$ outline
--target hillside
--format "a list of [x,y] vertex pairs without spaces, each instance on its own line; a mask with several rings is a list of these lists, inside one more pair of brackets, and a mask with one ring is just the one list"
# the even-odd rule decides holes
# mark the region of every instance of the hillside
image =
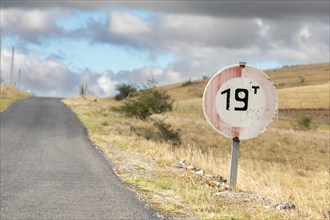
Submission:
[[291,87],[296,87],[308,85],[315,85],[329,83],[330,79],[330,63],[323,63],[319,64],[313,64],[305,65],[289,66],[278,69],[270,70],[265,71],[269,76],[275,84],[278,89],[286,88]]
[[8,106],[14,102],[19,99],[27,98],[27,97],[31,96],[31,94],[24,92],[13,86],[7,85],[1,85],[0,98],[0,111],[1,111],[5,110]]
[[[231,194],[226,191],[224,179],[228,179],[231,147],[231,140],[220,136],[207,124],[202,111],[202,94],[208,79],[197,81],[189,81],[159,88],[174,97],[173,111],[159,115],[153,115],[151,120],[144,121],[134,118],[128,118],[117,112],[112,111],[111,107],[123,104],[112,99],[99,99],[77,98],[64,100],[66,104],[74,111],[85,126],[92,141],[113,163],[118,174],[130,187],[137,191],[145,202],[164,215],[178,218],[191,217],[206,219],[324,219],[330,217],[329,203],[330,197],[329,186],[330,182],[329,139],[329,68],[329,64],[315,64],[302,66],[287,67],[276,70],[265,71],[277,85],[281,111],[266,132],[253,139],[241,142],[238,177],[238,194]],[[171,132],[179,132],[182,144],[176,145],[159,138],[159,131],[154,122],[163,123],[169,126]],[[292,210],[280,209],[266,201],[282,201],[277,204],[294,204],[296,208]],[[187,165],[197,168],[194,172],[189,170]]]
[[[279,108],[318,108],[329,109],[329,95],[330,63],[323,63],[321,64],[301,65],[297,66],[285,67],[273,70],[266,70],[265,72],[271,79],[275,85],[278,91],[279,101],[280,101]],[[175,101],[186,101],[191,102],[191,100],[202,97],[204,89],[209,79],[209,78],[196,81],[189,81],[172,85],[160,87],[160,89],[165,91],[174,98]],[[306,94],[309,96],[305,99]],[[300,104],[304,101],[303,105]],[[319,100],[323,98],[323,100]]]
[[[265,71],[276,86],[278,95],[278,106],[279,110],[278,114],[279,126],[287,126],[288,121],[291,122],[298,119],[297,118],[305,116],[310,117],[313,123],[318,123],[318,127],[328,131],[328,129],[330,114],[329,110],[330,106],[330,72],[329,67],[330,63],[324,63],[320,64],[302,65],[299,66],[285,67],[278,69]],[[204,80],[193,81],[189,81],[172,85],[160,87],[161,91],[166,91],[175,101],[175,110],[183,115],[199,114],[202,115],[202,98],[204,89],[209,79],[202,79]]]

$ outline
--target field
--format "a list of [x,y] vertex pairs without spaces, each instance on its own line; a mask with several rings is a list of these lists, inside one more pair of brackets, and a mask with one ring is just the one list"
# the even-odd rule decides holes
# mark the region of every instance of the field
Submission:
[[[215,176],[219,175],[228,180],[229,172],[231,140],[218,135],[207,123],[203,115],[201,101],[202,93],[208,79],[197,81],[189,81],[159,88],[172,96],[174,101],[174,111],[160,115],[153,115],[151,120],[143,121],[133,118],[127,118],[117,112],[112,111],[111,107],[123,104],[111,98],[101,99],[94,97],[77,97],[64,100],[86,127],[91,140],[112,162],[119,176],[140,194],[142,200],[164,215],[177,218],[186,217],[195,217],[203,219],[326,219],[330,217],[330,182],[329,169],[330,165],[329,150],[329,63],[300,66],[295,66],[266,71],[277,87],[279,99],[279,113],[266,132],[256,138],[241,142],[238,177],[238,191],[250,196],[241,197],[236,194],[224,196],[217,196],[219,192],[225,192],[225,187],[217,187],[211,184]],[[167,123],[181,132],[182,144],[176,145],[155,139],[150,135],[154,128],[153,122],[157,120]],[[185,164],[205,170],[203,176],[192,173],[188,168],[178,168],[179,160],[186,160]],[[296,209],[280,210],[275,204],[281,203],[295,204]]]
[[1,85],[0,100],[0,112],[3,111],[8,108],[9,104],[10,105],[17,100],[20,99],[26,98],[30,96],[30,94],[26,93],[21,91],[15,87],[7,85]]

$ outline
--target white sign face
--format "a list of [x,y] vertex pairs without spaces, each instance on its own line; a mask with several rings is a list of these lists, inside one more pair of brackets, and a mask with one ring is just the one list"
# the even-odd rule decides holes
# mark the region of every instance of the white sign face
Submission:
[[234,127],[247,127],[251,126],[254,121],[260,119],[261,113],[265,108],[266,101],[265,100],[265,95],[259,84],[247,78],[242,77],[240,78],[234,78],[226,82],[221,86],[216,98],[216,107],[218,114],[222,116],[224,122]]
[[262,133],[270,123],[277,110],[277,96],[275,88],[273,84],[264,72],[247,65],[243,68],[238,65],[234,65],[223,69],[214,75],[205,88],[203,99],[203,103],[204,113],[210,125],[219,133],[227,137],[243,139],[250,139]]

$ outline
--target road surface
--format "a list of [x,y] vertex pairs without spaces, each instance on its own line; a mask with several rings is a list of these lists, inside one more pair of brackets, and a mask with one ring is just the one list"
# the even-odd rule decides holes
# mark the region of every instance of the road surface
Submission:
[[16,102],[8,109],[0,114],[1,123],[0,127],[1,167],[1,214],[0,219],[127,219],[157,219],[156,214],[139,201],[138,197],[123,184],[114,173],[110,164],[96,148],[92,146],[83,127],[72,112],[61,103],[59,99],[45,98],[37,98],[36,97]]

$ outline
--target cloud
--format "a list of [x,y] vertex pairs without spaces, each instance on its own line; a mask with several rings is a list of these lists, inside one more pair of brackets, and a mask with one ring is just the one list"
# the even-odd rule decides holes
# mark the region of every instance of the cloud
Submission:
[[[109,28],[109,32],[104,33],[104,24],[98,23],[90,24],[84,31],[80,29],[80,33],[86,32],[92,30],[94,42],[110,44],[149,51],[151,57],[161,53],[173,53],[178,60],[189,60],[186,58],[197,57],[205,61],[209,50],[220,51],[226,51],[226,49],[232,49],[237,52],[250,50],[254,48],[267,54],[271,53],[272,50],[278,50],[278,47],[289,49],[293,51],[307,51],[302,47],[307,45],[312,48],[313,44],[318,48],[320,53],[329,48],[329,23],[325,23],[321,20],[306,18],[283,21],[259,18],[229,18],[215,17],[200,15],[180,15],[176,14],[162,15],[158,15],[152,21],[127,13],[114,13],[110,14],[108,24]],[[216,55],[224,57],[229,53]],[[264,54],[259,58],[265,58]],[[245,54],[243,53],[236,55],[239,56]],[[298,59],[299,63],[304,60]],[[322,60],[327,61],[326,57]],[[279,57],[273,57],[274,60]]]
[[123,13],[118,12],[114,12],[110,14],[110,25],[109,29],[110,33],[127,36],[128,35],[146,35],[151,33],[151,30],[147,22],[145,21],[141,18],[137,16],[135,16],[127,12]]
[[0,14],[1,18],[1,28],[4,34],[14,35],[22,39],[33,42],[38,43],[40,39],[48,36],[61,34],[62,32],[61,28],[56,24],[56,20],[59,16],[63,16],[65,13],[58,10],[44,10],[36,9],[28,10],[18,9],[12,8],[14,9],[2,9]]
[[97,82],[99,86],[103,91],[106,96],[113,96],[115,93],[116,89],[115,89],[118,82],[112,81],[110,75],[105,73],[98,78]]
[[[17,82],[17,75],[18,69],[21,69],[21,85],[27,89],[32,91],[36,91],[36,93],[41,93],[47,96],[53,91],[62,91],[61,95],[73,92],[73,88],[75,87],[75,75],[68,70],[65,66],[59,63],[52,60],[41,60],[37,58],[35,54],[32,53],[27,55],[17,52],[15,52],[14,69],[12,79],[13,82]],[[2,53],[3,57],[2,62],[2,78],[8,83],[10,80],[10,74],[11,52],[5,49]]]
[[[65,95],[76,93],[79,84],[88,84],[89,88],[99,95],[113,95],[115,91],[115,86],[122,82],[133,82],[144,83],[153,76],[162,85],[213,74],[224,66],[244,61],[256,66],[272,62],[278,65],[286,65],[329,61],[329,1],[185,1],[116,1],[98,1],[94,2],[84,1],[28,1],[7,1],[1,2],[1,26],[5,35],[21,38],[21,43],[40,43],[42,47],[46,47],[57,39],[62,41],[78,39],[83,41],[87,41],[91,44],[110,45],[121,48],[127,52],[127,62],[130,62],[130,52],[133,48],[136,53],[147,54],[152,58],[168,53],[176,59],[161,68],[157,66],[152,66],[141,63],[141,67],[129,71],[124,68],[116,73],[110,69],[100,74],[94,73],[87,69],[77,68],[80,72],[73,72],[70,67],[65,65],[66,51],[62,50],[60,56],[50,55],[45,59],[41,59],[27,47],[24,53],[17,54],[16,64],[24,70],[24,84],[30,88],[36,88],[40,94],[54,94],[58,91],[58,94]],[[100,10],[108,15],[97,19],[83,19],[82,24],[75,25],[76,21],[72,21],[74,28],[65,29],[58,23],[59,17],[64,25],[65,19],[74,17],[74,12],[89,13]],[[10,66],[10,59],[11,53],[6,50],[3,68],[7,73]]]
[[156,27],[159,24],[155,21],[146,19],[129,12],[122,12],[110,11],[108,15],[108,19],[101,21],[92,20],[84,27],[68,33],[70,37],[83,39],[87,38],[93,43],[109,44],[118,46],[122,46],[126,49],[132,48],[140,50],[148,49],[155,50],[159,51],[162,41],[159,37],[161,34]]
[[69,9],[90,10],[94,10],[102,8],[113,5],[110,1],[87,1],[83,0],[73,1],[68,0],[68,1],[59,0],[49,1],[41,1],[29,0],[19,1],[5,0],[1,2],[1,7],[6,9],[7,8],[31,9],[39,9],[60,8]]
[[[103,75],[93,73],[88,69],[83,70],[85,71],[78,73],[80,74],[76,73],[75,74],[77,78],[77,82],[79,82],[80,83],[76,83],[77,89],[78,87],[78,85],[87,85],[88,90],[92,92],[98,96],[102,96],[106,95],[110,92],[111,92],[115,89],[115,85],[114,84],[113,88],[106,86],[108,87],[104,87],[102,83],[103,80],[101,80],[99,79],[105,76]],[[76,92],[69,94],[69,96],[72,96]]]
[[[33,91],[36,95],[47,96],[67,97],[78,94],[79,85],[88,85],[88,89],[98,95],[101,96],[114,94],[116,82],[111,81],[110,78],[111,72],[102,75],[98,74],[94,74],[87,69],[80,73],[72,72],[64,65],[58,61],[50,59],[43,60],[38,58],[35,54],[31,53],[27,54],[23,54],[19,52],[15,52],[14,67],[12,79],[12,83],[18,84],[18,71],[21,70],[21,77],[20,84],[23,89]],[[1,77],[6,83],[10,83],[11,59],[11,51],[5,49],[2,51],[1,70]]]
[[182,75],[182,73],[177,72],[172,68],[169,66],[166,68],[152,67],[149,66],[141,68],[130,71],[120,71],[116,74],[112,74],[111,78],[116,81],[118,82],[131,83],[140,86],[146,85],[148,81],[153,80],[157,80],[155,81],[159,84],[157,85],[163,85],[175,83],[179,82],[183,80]]
[[146,50],[150,51],[152,56],[158,53],[176,53],[186,46],[199,46],[217,48],[221,47],[228,48],[236,48],[244,46],[249,46],[257,41],[259,27],[254,19],[232,19],[213,17],[194,15],[162,15],[154,16],[154,20],[145,19],[127,12],[123,13],[113,12],[109,14],[109,19],[106,23],[94,21],[86,27],[71,33],[75,37],[91,37],[92,41],[97,43],[117,45],[132,48]]
[[221,47],[241,47],[254,43],[257,36],[258,25],[251,19],[233,19],[193,15],[167,15],[161,27],[165,36],[171,43],[171,44],[177,42],[189,45],[199,45],[216,48]]
[[44,1],[26,0],[24,1],[5,1],[1,2],[1,8],[8,8],[35,9],[53,8],[74,9],[89,11],[99,9],[122,8],[126,8],[158,12],[156,13],[169,14],[200,15],[205,15],[215,17],[238,17],[242,18],[251,17],[255,17],[275,19],[287,17],[302,16],[325,16],[326,20],[329,16],[329,1],[318,0],[312,1],[299,0],[291,1],[278,1],[274,0],[256,1],[251,0],[243,1],[206,1],[208,2],[191,0],[185,1],[141,1],[57,1]]
[[[316,1],[312,3],[307,1],[283,2],[272,1],[256,2],[251,1],[215,2],[182,1],[172,2],[121,2],[117,3],[99,2],[93,4],[77,1],[53,1],[41,4],[40,8],[34,1],[28,1],[11,4],[6,1],[1,14],[4,32],[15,34],[29,41],[36,41],[50,37],[73,38],[81,38],[88,39],[92,42],[109,44],[151,51],[151,57],[158,53],[175,53],[188,45],[218,48],[238,48],[256,46],[270,48],[277,46],[296,46],[297,42],[295,36],[301,30],[301,26],[310,26],[317,22],[319,29],[329,30],[329,2],[323,1]],[[56,23],[56,19],[61,16],[71,14],[78,9],[83,10],[94,10],[101,7],[108,8],[109,13],[108,20],[101,21],[91,20],[80,28],[65,32]],[[152,19],[138,16],[134,13],[136,9],[153,12]],[[329,33],[323,31],[322,35],[325,39],[329,37]],[[132,9],[124,11],[124,6]],[[323,40],[325,45],[330,43]],[[58,10],[59,6],[65,10]],[[118,7],[122,9],[117,11]],[[18,14],[22,16],[13,16]]]

